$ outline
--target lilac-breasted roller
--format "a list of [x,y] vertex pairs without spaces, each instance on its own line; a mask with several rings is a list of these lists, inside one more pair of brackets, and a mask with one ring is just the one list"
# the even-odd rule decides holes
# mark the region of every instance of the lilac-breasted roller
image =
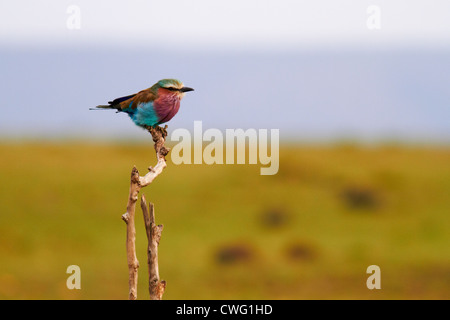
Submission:
[[134,94],[109,101],[107,105],[99,105],[91,110],[108,109],[114,109],[118,112],[123,112],[127,113],[135,124],[144,128],[152,127],[167,122],[173,118],[180,108],[180,102],[186,92],[195,90],[188,87],[184,87],[181,81],[174,79],[164,79],[159,81],[151,87]]

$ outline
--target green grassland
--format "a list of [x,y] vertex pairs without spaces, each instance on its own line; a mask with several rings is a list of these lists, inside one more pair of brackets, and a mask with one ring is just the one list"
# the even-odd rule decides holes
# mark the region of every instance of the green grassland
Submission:
[[[280,148],[280,170],[275,176],[259,176],[260,165],[175,165],[168,161],[168,167],[153,183],[142,191],[155,206],[157,223],[165,225],[159,249],[160,277],[168,282],[164,299],[413,299],[450,298],[450,148],[444,147],[381,146],[365,147],[348,145],[300,146],[287,145]],[[128,274],[125,245],[126,227],[120,216],[125,212],[131,171],[133,164],[144,174],[149,165],[156,164],[151,144],[100,144],[62,143],[13,143],[0,145],[0,299],[128,299]],[[148,299],[145,230],[141,212],[138,207],[136,221],[138,258],[140,262],[138,299]],[[68,290],[66,268],[74,264],[81,267],[81,290]],[[366,268],[375,264],[381,268],[381,290],[368,290]]]

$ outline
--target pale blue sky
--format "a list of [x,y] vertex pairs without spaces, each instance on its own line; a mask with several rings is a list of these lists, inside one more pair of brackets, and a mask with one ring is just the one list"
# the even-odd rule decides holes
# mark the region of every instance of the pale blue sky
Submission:
[[[204,120],[203,128],[279,128],[281,138],[301,140],[353,138],[366,140],[397,139],[412,141],[450,141],[450,1],[381,1],[348,0],[344,1],[208,1],[204,0],[131,1],[13,1],[0,3],[0,90],[2,114],[0,118],[0,137],[57,138],[71,136],[89,138],[147,138],[144,132],[134,126],[125,115],[112,112],[91,112],[88,108],[148,87],[160,79],[170,77],[178,78],[196,89],[184,99],[179,113],[169,124],[169,128],[183,127],[192,130],[193,120]],[[366,23],[369,15],[366,11],[371,4],[380,7],[381,30],[368,30]],[[72,4],[80,8],[80,29],[67,29],[68,9]]]

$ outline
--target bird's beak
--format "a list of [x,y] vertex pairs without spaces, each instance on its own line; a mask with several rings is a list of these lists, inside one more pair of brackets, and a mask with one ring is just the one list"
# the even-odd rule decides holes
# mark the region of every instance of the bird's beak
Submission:
[[189,87],[184,87],[179,90],[182,92],[194,91],[194,89]]

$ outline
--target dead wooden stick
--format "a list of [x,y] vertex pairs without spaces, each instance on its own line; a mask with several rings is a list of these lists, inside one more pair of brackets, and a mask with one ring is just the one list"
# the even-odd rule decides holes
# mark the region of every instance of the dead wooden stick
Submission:
[[164,144],[165,144],[165,139],[167,135],[167,125],[163,128],[158,126],[153,128],[154,127],[149,127],[148,130],[151,134],[154,142],[154,146],[156,153],[157,159],[157,163],[155,167],[148,167],[149,172],[143,177],[139,177],[139,183],[142,188],[150,184],[162,171],[167,165],[166,164],[165,157],[171,149],[166,148]]
[[126,213],[122,215],[122,219],[127,223],[127,238],[126,242],[128,267],[129,271],[129,300],[137,300],[137,284],[139,263],[136,256],[135,241],[136,234],[135,227],[135,208],[139,193],[141,188],[150,184],[163,170],[166,166],[165,156],[169,153],[169,149],[165,147],[165,139],[167,135],[167,126],[164,128],[158,127],[147,127],[148,130],[152,136],[158,162],[154,168],[148,167],[149,171],[145,176],[141,177],[136,167],[134,166],[131,173],[131,179]]
[[135,226],[135,204],[137,200],[140,187],[139,186],[139,174],[137,168],[133,167],[131,175],[131,179],[128,203],[127,206],[127,212],[122,215],[122,219],[126,222],[127,226],[126,249],[127,247],[127,258],[129,273],[129,300],[137,300],[137,287],[138,273],[139,263],[136,256],[135,243],[135,233],[136,235]]
[[149,291],[151,300],[161,300],[165,290],[166,284],[165,280],[160,281],[159,273],[158,254],[158,248],[163,228],[163,225],[156,225],[155,220],[154,206],[153,203],[149,203],[149,206],[147,210],[147,205],[144,194],[141,199],[141,206],[143,213],[146,230],[148,241],[148,256],[147,263],[148,261],[149,284]]

